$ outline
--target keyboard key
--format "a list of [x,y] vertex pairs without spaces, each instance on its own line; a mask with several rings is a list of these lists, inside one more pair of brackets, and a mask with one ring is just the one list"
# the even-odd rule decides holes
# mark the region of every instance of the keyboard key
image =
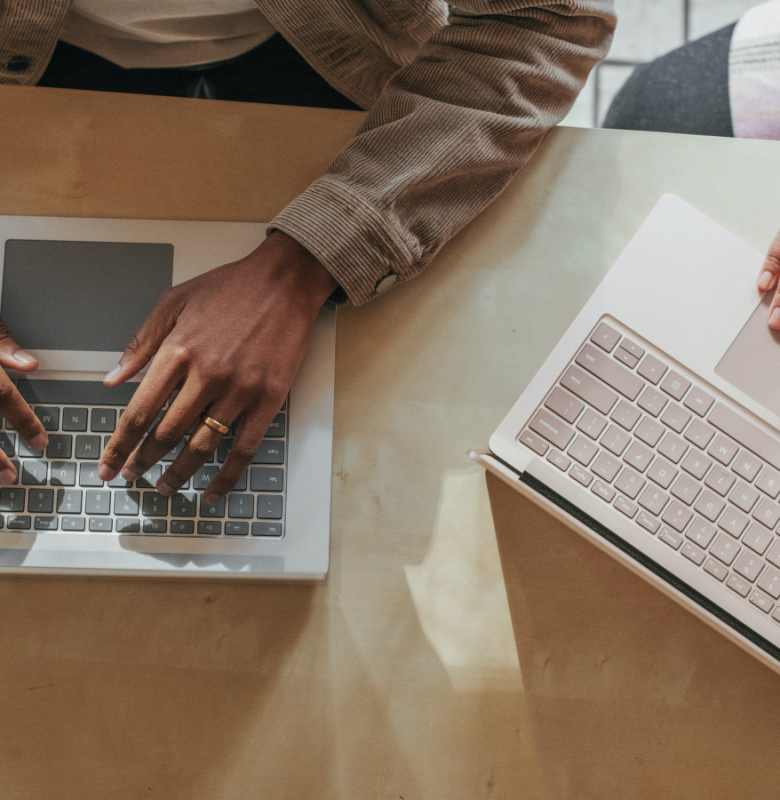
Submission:
[[660,523],[655,519],[643,511],[640,511],[636,519],[637,523],[654,534],[660,526]]
[[721,534],[710,549],[710,553],[728,566],[732,563],[740,548],[738,543],[725,534]]
[[573,424],[584,407],[583,403],[572,395],[559,387],[555,387],[550,395],[545,401],[544,405],[568,422]]
[[224,518],[225,514],[225,507],[226,503],[224,498],[219,501],[216,505],[206,504],[201,496],[201,501],[200,516],[203,517]]
[[216,476],[220,468],[216,466],[203,466],[193,475],[193,488],[197,490],[205,490],[211,482]]
[[661,421],[677,433],[680,433],[691,418],[691,412],[683,408],[675,403],[671,403],[661,416]]
[[762,472],[761,476],[756,483],[756,487],[773,499],[776,499],[780,490],[780,474],[774,470],[768,467]]
[[644,386],[644,382],[632,372],[614,360],[609,358],[590,345],[586,345],[575,360],[576,364],[590,372],[612,388],[630,400],[635,400]]
[[249,522],[243,522],[227,521],[225,524],[225,535],[232,535],[247,536],[249,533]]
[[101,451],[101,439],[99,435],[77,435],[75,438],[75,458],[80,459],[95,459],[99,458]]
[[721,518],[718,522],[718,526],[735,538],[739,537],[745,529],[749,520],[742,512],[729,505]]
[[760,555],[764,553],[773,539],[772,533],[761,525],[753,523],[743,537],[743,544],[749,547]]
[[569,472],[569,475],[582,485],[586,487],[590,484],[593,478],[589,473],[575,464],[574,464]]
[[10,530],[31,530],[31,517],[27,515],[9,514],[6,518],[6,527]]
[[86,492],[85,513],[89,515],[106,515],[110,513],[111,497],[111,493],[108,489],[100,491],[91,490]]
[[751,588],[750,584],[745,581],[740,577],[734,574],[732,574],[729,578],[726,584],[728,587],[743,597],[747,597]]
[[662,458],[656,458],[646,476],[666,490],[668,488],[678,473],[678,470],[666,460]]
[[710,491],[705,490],[695,506],[695,511],[700,514],[711,522],[714,522],[722,511],[725,505],[725,501]]
[[140,512],[140,492],[136,491],[119,490],[114,492],[114,513],[118,515],[137,516]]
[[250,519],[254,516],[254,496],[250,494],[238,494],[232,493],[228,495],[228,517],[236,519],[241,519],[245,518]]
[[703,549],[707,548],[717,532],[716,528],[697,516],[691,526],[685,534],[687,538],[695,542]]
[[734,565],[733,569],[743,577],[752,583],[758,576],[764,567],[764,563],[762,559],[748,550],[744,550],[739,558]]
[[615,351],[614,356],[615,358],[625,364],[632,369],[637,365],[639,359],[621,347]]
[[721,582],[723,581],[728,573],[728,570],[726,569],[711,558],[707,560],[704,566],[704,570]]
[[713,397],[699,387],[695,385],[684,401],[684,406],[688,408],[701,417],[706,414],[714,401]]
[[209,535],[221,535],[222,523],[216,520],[202,520],[197,523],[198,534]]
[[768,567],[762,575],[758,583],[758,586],[776,600],[780,598],[780,571],[776,568],[772,567]]
[[675,464],[677,464],[686,452],[688,447],[683,440],[679,438],[676,434],[669,432],[664,439],[658,448],[658,452]]
[[28,506],[27,510],[32,513],[47,514],[51,514],[54,509],[54,490],[50,489],[30,489],[28,493]]
[[83,487],[102,487],[103,483],[98,474],[98,462],[82,462],[80,466],[79,485]]
[[116,413],[115,409],[98,408],[92,409],[90,430],[93,432],[110,433],[115,430],[116,420]]
[[641,416],[641,412],[637,408],[623,400],[622,399],[618,406],[610,418],[629,432],[632,429]]
[[658,535],[659,539],[677,551],[683,543],[683,538],[678,534],[666,527],[663,527]]
[[686,474],[682,474],[675,483],[671,490],[671,494],[687,505],[691,505],[701,491],[701,487],[699,483],[695,481]]
[[684,436],[687,440],[703,450],[707,447],[715,434],[715,430],[700,420],[694,420],[685,433]]
[[0,489],[0,511],[5,512],[20,512],[24,510],[25,502],[25,489],[5,487]]
[[15,455],[15,451],[16,435],[13,433],[0,433],[0,451],[10,458]]
[[743,450],[738,456],[731,468],[736,474],[743,478],[748,482],[752,482],[755,477],[764,464],[755,456],[747,451]]
[[568,454],[581,464],[587,466],[593,459],[598,451],[598,446],[582,435],[578,435],[568,450]]
[[284,437],[286,424],[286,415],[280,413],[275,416],[268,428],[265,434],[265,437],[272,438]]
[[138,478],[135,485],[139,488],[154,489],[162,473],[162,465],[156,464],[151,467]]
[[638,511],[638,507],[621,496],[619,496],[614,503],[614,507],[629,518],[633,518]]
[[654,455],[653,451],[648,448],[644,445],[638,442],[633,442],[623,459],[639,472],[644,472],[647,467],[653,459]]
[[607,324],[601,322],[589,340],[608,353],[612,351],[621,337],[620,333]]
[[82,510],[82,500],[83,494],[81,490],[73,489],[59,489],[57,493],[57,513],[62,514],[80,514]]
[[753,487],[748,485],[740,480],[729,496],[730,501],[739,508],[747,513],[752,509],[759,497],[758,491]]
[[615,487],[621,492],[631,499],[634,500],[646,482],[640,475],[630,468],[626,466],[615,483]]
[[32,458],[37,459],[43,457],[43,450],[37,450],[32,448],[20,437],[18,444],[18,456],[25,458]]
[[[590,489],[593,494],[598,495],[601,499],[611,503],[612,499],[615,495],[615,490],[610,486],[608,486],[600,481],[596,481]],[[257,505],[257,511],[259,517],[260,515],[260,502]]]
[[50,434],[46,453],[47,458],[52,459],[70,459],[72,454],[73,436],[66,434]]
[[75,531],[84,532],[86,525],[86,520],[82,517],[66,517],[61,519],[61,531]]
[[284,442],[272,440],[264,440],[258,448],[252,462],[254,464],[259,464],[280,465],[284,463]]
[[99,517],[94,517],[89,519],[89,530],[92,532],[112,532],[113,520],[108,517],[97,518]]
[[[529,426],[532,430],[561,450],[565,449],[574,435],[574,431],[558,418],[543,408],[536,413]],[[218,450],[218,461],[223,464],[234,440],[223,439],[220,443]]]
[[660,424],[656,422],[651,418],[646,416],[642,421],[635,433],[636,437],[651,447],[655,447],[665,432],[665,428]]
[[662,517],[662,521],[665,522],[679,532],[682,532],[694,514],[686,507],[676,501],[672,501]]
[[685,543],[681,551],[684,556],[696,564],[700,566],[706,557],[704,552],[696,547],[689,543]]
[[135,382],[121,384],[115,387],[107,387],[100,381],[56,380],[39,380],[19,379],[17,388],[24,399],[33,404],[61,403],[71,405],[127,405],[139,384]]
[[651,485],[649,485],[642,494],[638,501],[641,506],[654,515],[658,516],[666,505],[670,498],[667,494]]
[[128,481],[123,478],[120,472],[115,478],[108,482],[108,486],[112,488],[123,488],[125,489],[130,488],[134,485],[132,481]]
[[[257,519],[281,519],[283,507],[282,503],[283,499],[281,495],[271,496],[265,496],[261,495],[257,497]],[[594,486],[599,483],[598,480]]]
[[576,428],[594,440],[598,438],[606,426],[608,421],[591,409],[587,409],[577,424]]
[[58,530],[58,518],[51,516],[50,517],[44,516],[36,516],[34,520],[34,526],[35,530],[50,531],[54,531]]
[[716,492],[721,496],[725,496],[734,484],[736,479],[731,473],[719,466],[715,466],[712,471],[707,477],[705,481],[705,485]]
[[197,514],[197,496],[195,492],[179,492],[171,497],[171,516],[178,517],[195,517]]
[[725,466],[729,464],[736,454],[739,448],[732,442],[719,434],[708,451],[715,459]]
[[618,397],[613,391],[575,366],[571,366],[560,381],[561,385],[593,407],[602,414],[607,414],[614,405]]
[[548,455],[546,460],[552,463],[564,472],[570,466],[571,460],[556,450],[552,449]]
[[52,461],[50,464],[50,482],[52,485],[67,486],[74,486],[76,481],[76,464],[73,462]]
[[750,596],[750,602],[764,612],[768,614],[774,604],[772,602],[768,597],[758,590],[754,590]]
[[140,520],[137,518],[118,518],[116,521],[116,533],[136,533],[140,532]]
[[691,385],[691,382],[672,369],[666,376],[661,385],[661,389],[676,400],[680,401]]
[[252,536],[261,536],[278,538],[282,536],[282,523],[252,522]]
[[[601,445],[618,457],[621,455],[631,441],[631,437],[626,433],[612,424],[601,439]],[[571,453],[571,447],[569,452]]]
[[21,462],[22,465],[21,474],[22,485],[41,485],[47,483],[48,467],[47,461],[33,460],[26,460]]
[[624,338],[620,345],[621,348],[625,350],[638,359],[642,357],[645,353],[644,349],[634,342],[628,338]]
[[143,519],[143,533],[159,534],[163,534],[167,533],[167,521],[163,519]]
[[171,520],[171,534],[194,534],[194,520]]
[[647,355],[638,369],[638,373],[649,381],[656,386],[663,376],[668,366],[652,355]]
[[35,414],[41,422],[45,431],[57,431],[59,428],[60,412],[59,408],[55,407],[37,406],[34,410]]
[[[712,464],[712,460],[697,450],[692,449],[686,456],[681,465],[683,469],[697,479],[701,480]],[[728,486],[723,492],[728,491]]]
[[[540,438],[535,435],[528,430],[525,430],[520,436],[518,440],[538,454],[543,456],[549,446]],[[203,468],[197,472],[202,472],[202,470],[208,468]]]
[[283,490],[284,480],[284,470],[281,468],[265,467],[252,467],[250,473],[250,487],[252,491],[270,491],[277,492]]
[[780,440],[763,431],[751,422],[722,403],[717,403],[709,415],[708,422],[723,433],[732,438],[738,443],[771,464],[775,469],[780,469]]
[[62,431],[86,432],[87,428],[87,416],[88,412],[86,408],[77,408],[67,407],[63,409],[62,422]]
[[620,461],[615,457],[603,451],[591,466],[591,470],[597,475],[602,478],[608,483],[612,481],[617,474],[621,467]]
[[142,506],[143,515],[147,517],[164,517],[168,515],[168,498],[155,491],[148,491],[143,493]]
[[648,387],[642,395],[638,402],[639,407],[646,411],[654,417],[659,415],[667,403],[667,398],[662,394],[653,388]]
[[780,506],[766,498],[762,498],[760,502],[753,512],[752,517],[770,529],[774,529],[780,517]]

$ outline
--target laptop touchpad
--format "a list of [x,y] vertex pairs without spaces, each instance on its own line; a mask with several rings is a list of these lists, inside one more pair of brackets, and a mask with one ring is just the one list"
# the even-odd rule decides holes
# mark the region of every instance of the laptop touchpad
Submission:
[[780,417],[780,331],[774,331],[768,327],[767,320],[770,304],[775,293],[774,290],[767,292],[716,367],[714,372],[774,413]]

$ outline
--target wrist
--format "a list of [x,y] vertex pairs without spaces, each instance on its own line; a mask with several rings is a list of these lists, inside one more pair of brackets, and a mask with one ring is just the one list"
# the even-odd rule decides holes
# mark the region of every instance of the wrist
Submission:
[[266,250],[265,255],[270,257],[280,267],[285,279],[294,282],[296,290],[319,308],[324,304],[339,287],[338,282],[322,263],[306,248],[290,236],[280,231],[273,231],[257,250]]

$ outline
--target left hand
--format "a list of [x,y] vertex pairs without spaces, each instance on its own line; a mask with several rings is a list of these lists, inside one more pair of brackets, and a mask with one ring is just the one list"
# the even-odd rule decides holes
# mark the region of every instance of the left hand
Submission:
[[[760,271],[757,283],[758,289],[763,292],[767,291],[778,285],[778,280],[780,276],[780,231],[773,239]],[[768,317],[769,327],[780,331],[780,285],[772,300]]]
[[[181,441],[189,427],[204,412],[227,427],[240,417],[240,427],[227,459],[204,493],[204,502],[214,504],[227,494],[247,469],[273,417],[281,408],[306,350],[314,323],[322,305],[337,287],[335,279],[305,247],[281,232],[274,232],[247,258],[219,267],[167,291],[125,351],[118,365],[103,381],[112,387],[134,376],[155,356],[152,364],[129,403],[103,453],[98,472],[102,481],[112,480],[121,470],[125,480],[135,480]],[[173,495],[212,455],[223,435],[202,423],[157,483],[157,490],[163,495]],[[159,423],[143,438],[161,408],[175,389],[179,392]]]

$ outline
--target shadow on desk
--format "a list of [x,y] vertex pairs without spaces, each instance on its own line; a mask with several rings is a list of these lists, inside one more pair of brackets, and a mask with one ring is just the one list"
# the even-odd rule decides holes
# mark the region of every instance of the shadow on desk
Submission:
[[558,800],[682,798],[690,799],[777,798],[777,744],[780,727],[780,677],[771,671],[490,474],[487,479],[528,708],[548,797]]

